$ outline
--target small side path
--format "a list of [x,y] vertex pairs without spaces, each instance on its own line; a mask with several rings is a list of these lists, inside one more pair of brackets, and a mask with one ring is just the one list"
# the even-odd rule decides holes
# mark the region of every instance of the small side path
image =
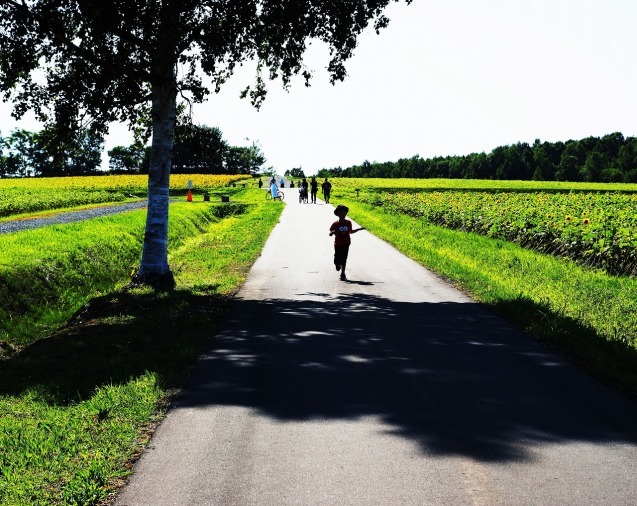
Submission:
[[0,222],[0,234],[11,233],[53,225],[60,224],[65,224],[110,215],[122,213],[147,207],[147,200],[143,200],[134,202],[111,204],[84,210],[74,211],[64,211],[51,216],[36,218],[22,219]]
[[368,232],[353,235],[347,283],[340,281],[332,263],[332,244],[327,232],[334,218],[332,205],[300,205],[294,190],[286,190],[286,208],[233,306],[233,312],[220,333],[215,337],[135,468],[132,478],[116,500],[117,506],[164,505],[629,505],[637,505],[637,407],[592,379]]

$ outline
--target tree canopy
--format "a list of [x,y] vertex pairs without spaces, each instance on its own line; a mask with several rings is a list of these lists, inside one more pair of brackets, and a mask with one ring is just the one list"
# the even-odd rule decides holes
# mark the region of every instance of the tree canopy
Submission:
[[[350,1],[235,0],[4,0],[0,5],[0,91],[15,104],[15,116],[20,117],[28,110],[34,111],[43,122],[55,122],[70,129],[86,121],[104,130],[110,121],[136,121],[150,104],[154,87],[171,88],[171,94],[187,94],[193,101],[201,101],[213,90],[218,90],[240,63],[256,59],[258,67],[254,83],[246,87],[244,94],[258,105],[266,96],[265,79],[281,78],[286,87],[293,75],[302,74],[308,82],[312,72],[303,66],[303,56],[310,38],[320,40],[330,45],[331,57],[328,67],[332,81],[343,79],[346,74],[344,63],[354,52],[357,37],[372,20],[377,31],[389,23],[382,11],[391,0]],[[203,75],[210,79],[206,84]]]
[[216,127],[210,127],[203,125],[196,125],[189,123],[184,125],[177,125],[175,132],[175,141],[172,160],[172,172],[177,173],[223,173],[224,155],[229,145],[223,140],[221,130]]
[[83,126],[104,134],[109,123],[115,121],[135,123],[150,112],[153,136],[150,160],[148,215],[141,262],[137,280],[159,286],[173,284],[167,260],[168,189],[175,125],[177,96],[181,95],[194,102],[202,102],[207,94],[223,85],[238,64],[253,60],[257,63],[256,80],[243,91],[257,107],[266,96],[265,80],[280,78],[284,86],[289,86],[293,76],[300,74],[309,82],[312,72],[303,65],[303,56],[310,40],[321,40],[329,46],[331,57],[328,66],[331,81],[342,80],[346,75],[344,63],[354,52],[358,36],[371,22],[377,32],[389,23],[382,10],[393,0],[163,0],[5,0],[0,3],[0,94],[15,103],[14,115],[19,118],[30,108],[43,123],[57,125],[56,131],[71,135]]
[[249,146],[233,146],[229,147],[225,154],[224,168],[226,173],[231,174],[248,174],[255,175],[261,171],[266,161],[266,159],[258,144],[254,143]]
[[287,177],[298,178],[304,178],[305,176],[304,172],[302,168],[303,167],[297,167],[295,168],[289,169],[285,171],[284,175]]

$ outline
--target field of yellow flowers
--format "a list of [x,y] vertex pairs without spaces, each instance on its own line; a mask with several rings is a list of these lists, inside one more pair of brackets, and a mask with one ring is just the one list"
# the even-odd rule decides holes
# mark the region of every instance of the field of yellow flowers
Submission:
[[[148,182],[148,175],[107,175],[98,176],[44,178],[0,179],[0,218],[19,214],[71,207],[82,205],[124,201],[131,198],[143,198],[146,194]],[[170,183],[171,191],[185,192],[190,179],[196,192],[225,186],[250,177],[243,175],[221,175],[180,174],[171,176]]]
[[375,191],[380,189],[414,191],[420,190],[429,191],[453,191],[470,190],[527,192],[532,191],[557,192],[609,192],[613,191],[625,193],[637,193],[637,184],[617,183],[597,183],[554,181],[489,180],[471,179],[451,179],[431,178],[427,179],[401,178],[329,178],[335,189],[355,189]]
[[362,200],[390,211],[401,213],[435,224],[458,230],[476,233],[517,243],[527,248],[545,253],[572,258],[586,265],[601,268],[614,275],[637,275],[637,194],[612,192],[570,192],[566,193],[537,191],[512,192],[508,191],[449,191],[410,192],[368,192],[362,195]]

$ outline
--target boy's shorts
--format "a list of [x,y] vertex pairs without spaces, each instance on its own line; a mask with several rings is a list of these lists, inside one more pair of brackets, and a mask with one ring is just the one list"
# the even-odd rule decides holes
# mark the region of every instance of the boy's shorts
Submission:
[[342,246],[334,246],[334,264],[338,266],[342,266],[346,264],[349,248],[350,245],[346,245]]

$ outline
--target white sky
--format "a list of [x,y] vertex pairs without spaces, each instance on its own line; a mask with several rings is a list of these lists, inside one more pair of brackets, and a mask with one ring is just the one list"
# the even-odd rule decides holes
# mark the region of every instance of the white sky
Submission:
[[[417,155],[426,157],[488,152],[500,145],[540,140],[556,141],[603,135],[618,131],[627,136],[637,136],[637,0],[414,0],[413,5],[395,4],[386,10],[391,25],[377,36],[372,30],[361,37],[354,57],[347,64],[348,76],[344,82],[331,86],[325,68],[328,63],[327,51],[315,43],[306,57],[306,65],[315,72],[311,88],[305,88],[300,77],[286,94],[278,82],[270,83],[268,96],[260,112],[253,109],[248,100],[239,100],[239,91],[252,81],[252,73],[246,66],[205,104],[195,107],[195,122],[220,127],[226,140],[233,145],[245,145],[258,140],[270,164],[280,173],[300,165],[308,175],[321,168],[359,164],[365,161],[385,161]],[[131,143],[126,127],[113,128],[106,147]],[[6,105],[0,105],[0,128],[5,135],[14,127]],[[27,121],[19,126],[34,129]]]

